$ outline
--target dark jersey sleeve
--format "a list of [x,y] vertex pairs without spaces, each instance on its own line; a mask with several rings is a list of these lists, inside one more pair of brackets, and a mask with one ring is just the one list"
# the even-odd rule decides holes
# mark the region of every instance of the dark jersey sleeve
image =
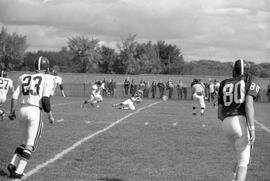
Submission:
[[220,84],[220,86],[218,92],[218,104],[223,104],[221,105],[225,104],[223,102],[223,92],[224,82],[226,81],[222,81]]
[[260,85],[259,87],[258,81],[254,76],[248,75],[247,76],[247,81],[246,79],[247,83],[246,81],[247,85],[246,96],[250,95],[251,96],[255,99],[256,99],[258,94],[260,90]]

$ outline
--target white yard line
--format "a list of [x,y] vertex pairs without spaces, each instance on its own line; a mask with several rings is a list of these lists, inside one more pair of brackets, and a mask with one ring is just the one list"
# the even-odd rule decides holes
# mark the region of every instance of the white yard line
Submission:
[[[108,126],[98,131],[87,136],[76,142],[71,146],[59,153],[58,153],[52,158],[48,160],[43,163],[38,165],[33,169],[26,173],[24,179],[25,179],[36,173],[41,169],[48,166],[49,164],[53,163],[68,153],[76,148],[83,143],[96,136],[107,131],[116,125],[120,123],[124,120],[133,115],[138,113],[143,110],[148,108],[161,102],[162,101],[158,101],[141,108],[133,112],[128,114],[122,118],[114,122]],[[66,105],[64,104],[57,104],[53,106],[62,105]]]
[[263,124],[256,120],[254,120],[256,124],[259,124],[257,125],[262,126],[260,127],[266,131],[266,132],[270,133],[270,129],[268,128],[264,125]]

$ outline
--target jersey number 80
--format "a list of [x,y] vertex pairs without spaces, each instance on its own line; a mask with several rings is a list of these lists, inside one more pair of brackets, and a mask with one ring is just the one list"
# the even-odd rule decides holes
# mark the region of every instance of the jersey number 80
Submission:
[[[226,106],[230,106],[233,102],[237,104],[243,103],[245,100],[245,92],[246,94],[245,84],[244,80],[241,80],[234,84],[233,83],[227,84],[223,87],[223,97],[224,105]],[[250,86],[250,88],[249,89],[253,91],[254,89],[258,94],[259,90],[259,86],[257,85],[253,82]]]

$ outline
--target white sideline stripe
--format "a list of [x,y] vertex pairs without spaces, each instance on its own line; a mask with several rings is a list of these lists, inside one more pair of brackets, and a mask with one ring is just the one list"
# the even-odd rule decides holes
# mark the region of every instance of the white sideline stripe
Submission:
[[263,124],[256,120],[253,121],[258,124],[260,126],[262,126],[260,127],[266,131],[266,132],[270,133],[270,129],[268,128],[264,125]]
[[76,142],[71,146],[69,148],[65,149],[61,152],[57,154],[52,158],[48,160],[43,163],[36,166],[36,167],[25,174],[24,179],[25,179],[36,173],[41,169],[52,163],[56,161],[62,157],[66,154],[73,150],[83,143],[96,136],[108,130],[118,124],[122,122],[122,121],[135,114],[138,113],[143,110],[157,104],[161,102],[162,101],[158,101],[148,105],[139,109],[134,112],[128,114],[122,118],[114,122],[108,126],[92,134],[91,134]]

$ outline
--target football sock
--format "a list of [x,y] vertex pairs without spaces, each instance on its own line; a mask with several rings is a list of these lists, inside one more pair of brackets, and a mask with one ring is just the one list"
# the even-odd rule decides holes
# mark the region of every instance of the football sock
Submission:
[[13,166],[17,166],[18,162],[22,155],[23,151],[25,147],[24,145],[20,145],[20,146],[16,148],[15,152],[10,162],[10,164],[15,165]]
[[193,106],[193,114],[196,114],[196,108],[197,107]]
[[201,108],[201,114],[204,114],[204,109],[206,108]]
[[24,149],[22,155],[22,156],[18,164],[18,166],[15,172],[15,173],[19,174],[23,174],[25,168],[27,164],[29,159],[30,159],[31,155],[31,151],[27,149]]

